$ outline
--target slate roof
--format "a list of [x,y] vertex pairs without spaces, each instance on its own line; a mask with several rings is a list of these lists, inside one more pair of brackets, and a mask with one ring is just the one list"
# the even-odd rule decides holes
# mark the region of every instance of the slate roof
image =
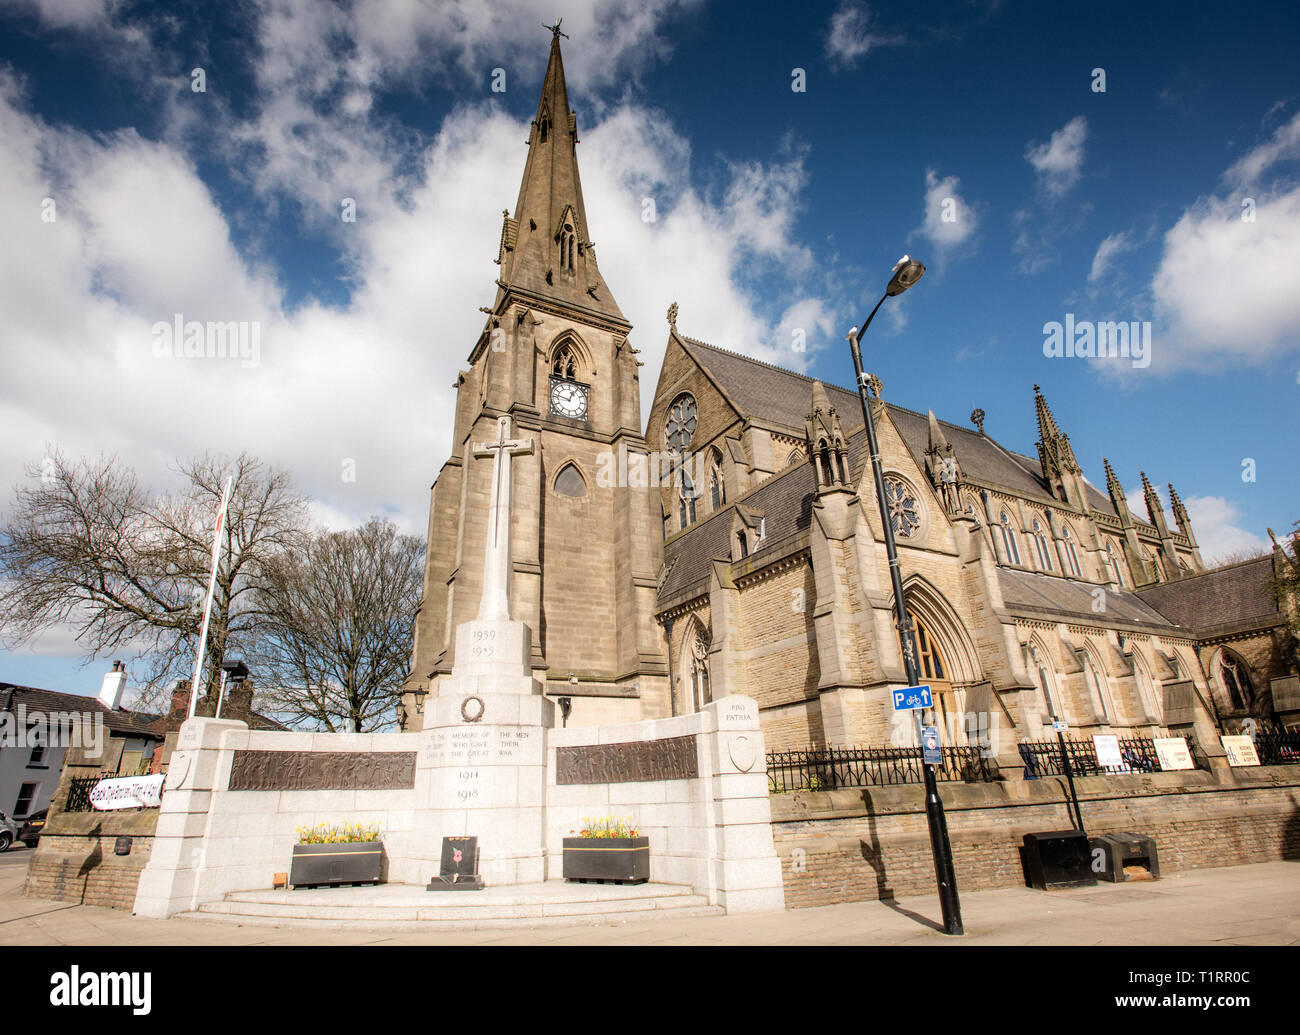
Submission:
[[1139,590],[1138,595],[1149,605],[1178,625],[1199,632],[1254,619],[1277,618],[1279,611],[1271,587],[1274,571],[1273,556],[1265,556],[1224,566]]
[[[718,384],[743,415],[762,418],[802,439],[815,379],[678,334],[684,348]],[[976,429],[938,421],[967,479],[1048,504],[1059,505],[1050,492],[1037,459],[1010,451]],[[730,558],[731,504],[681,533],[665,545],[666,576],[657,596],[661,603],[706,583],[711,559]],[[778,472],[739,501],[764,513],[766,538],[755,554],[808,528],[815,491],[814,469],[806,461]],[[851,477],[857,483],[866,464],[865,433],[857,392],[823,381],[829,402],[835,409],[847,438]],[[1036,587],[1025,581],[1011,586],[1011,595],[1023,605],[1093,615],[1091,591],[1082,588]],[[929,416],[887,403],[888,413],[918,467],[924,470],[924,455],[929,443]],[[1131,594],[1111,594],[1109,598],[1125,620],[1167,627],[1170,623]],[[1114,515],[1109,496],[1087,483],[1088,501],[1095,510]],[[1038,577],[1029,573],[1009,572],[1031,580]],[[1063,584],[1069,580],[1041,576]]]
[[[997,574],[1005,605],[1011,610],[1041,612],[1056,615],[1076,615],[1095,620],[1098,616],[1093,607],[1096,585],[1074,581],[1063,577],[998,567]],[[1164,629],[1170,628],[1175,624],[1134,593],[1107,589],[1105,599],[1107,620]]]
[[[788,429],[802,439],[811,397],[813,378],[679,335],[684,347],[717,382],[745,416],[755,416]],[[1014,494],[1059,506],[1059,502],[1051,495],[1037,459],[1011,451],[976,429],[939,420],[939,425],[951,445],[966,477],[973,481],[1003,488]],[[919,467],[924,468],[924,454],[929,442],[928,416],[887,402],[888,413]],[[846,436],[861,438],[863,422],[857,392],[823,382]],[[1093,509],[1109,514],[1116,513],[1108,495],[1088,483],[1088,500]]]
[[6,710],[19,704],[25,705],[27,712],[75,712],[104,715],[104,726],[122,737],[141,737],[162,741],[162,735],[151,728],[158,716],[122,709],[108,709],[98,698],[0,682],[0,705]]
[[[752,553],[759,554],[766,548],[783,542],[809,528],[815,487],[813,466],[804,461],[779,472],[740,499],[745,507],[763,514],[765,538]],[[665,564],[669,570],[659,593],[659,601],[668,600],[708,579],[711,559],[731,557],[730,534],[735,505],[729,505],[717,511],[665,544]]]

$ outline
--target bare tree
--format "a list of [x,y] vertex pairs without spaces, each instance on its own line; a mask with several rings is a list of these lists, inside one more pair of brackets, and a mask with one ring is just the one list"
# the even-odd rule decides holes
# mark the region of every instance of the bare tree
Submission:
[[373,518],[356,530],[316,533],[304,548],[285,553],[268,566],[258,595],[261,620],[250,664],[256,666],[259,687],[258,706],[290,726],[359,732],[383,728],[394,721],[394,708],[407,673],[415,613],[422,589],[425,545],[418,537],[403,535],[388,520]]
[[[226,476],[234,478],[220,556],[201,691],[211,694],[227,651],[249,638],[257,618],[253,590],[272,557],[301,541],[307,525],[306,498],[294,491],[288,474],[243,453],[233,460],[210,455],[177,464],[187,483],[179,492],[154,496],[142,488],[134,471],[112,456],[73,463],[57,452],[42,464],[26,466],[34,485],[19,486],[11,518],[0,531],[0,574],[6,586],[0,597],[0,629],[9,646],[25,642],[50,625],[69,622],[76,630],[89,658],[120,648],[142,649],[149,665],[147,683],[159,689],[168,678],[191,673],[209,575],[216,514]],[[138,707],[148,707],[159,694],[144,693]]]
[[1289,656],[1293,665],[1300,665],[1300,521],[1297,521],[1287,544],[1286,535],[1280,543],[1270,528],[1269,533],[1277,557],[1272,588],[1278,607],[1286,623],[1286,634],[1282,647],[1284,656]]

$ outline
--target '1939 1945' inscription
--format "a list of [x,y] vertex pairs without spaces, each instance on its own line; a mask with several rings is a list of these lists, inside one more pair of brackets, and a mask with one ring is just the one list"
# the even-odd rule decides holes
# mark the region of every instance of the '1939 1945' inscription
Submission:
[[698,776],[696,737],[690,735],[659,740],[598,745],[557,747],[556,784],[591,784],[684,779]]

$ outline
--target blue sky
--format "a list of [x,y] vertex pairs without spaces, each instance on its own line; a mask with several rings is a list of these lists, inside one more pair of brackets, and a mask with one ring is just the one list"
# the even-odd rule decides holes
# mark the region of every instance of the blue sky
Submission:
[[[666,337],[665,309],[677,300],[684,333],[843,384],[852,379],[843,336],[871,307],[904,251],[928,264],[926,279],[877,318],[864,350],[890,401],[962,424],[977,405],[1003,445],[1034,454],[1033,382],[1042,386],[1088,477],[1101,485],[1103,454],[1132,491],[1142,471],[1180,491],[1207,556],[1261,546],[1300,517],[1294,474],[1300,366],[1300,93],[1293,68],[1300,18],[1294,4],[1255,5],[1248,17],[1180,4],[804,4],[669,2],[438,4],[122,4],[84,0],[0,0],[0,216],[8,231],[0,268],[4,312],[0,512],[29,465],[55,447],[75,456],[115,451],[162,488],[175,455],[246,448],[292,471],[324,522],[342,526],[381,512],[422,533],[429,486],[447,452],[454,381],[490,304],[501,209],[513,206],[550,37],[541,24],[564,16],[564,53],[591,229],[605,278],[635,327],[646,412]],[[159,359],[151,348],[151,327],[180,313],[187,319],[258,322],[257,361]],[[1150,322],[1151,365],[1043,355],[1045,323],[1074,320]],[[56,629],[36,644],[0,654],[0,679],[93,693],[110,658],[84,668],[69,631]],[[344,198],[356,201],[356,222],[339,218]]]

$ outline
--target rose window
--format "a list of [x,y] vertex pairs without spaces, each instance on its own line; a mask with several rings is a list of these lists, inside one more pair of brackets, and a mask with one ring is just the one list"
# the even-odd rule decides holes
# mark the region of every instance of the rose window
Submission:
[[919,509],[913,490],[900,479],[890,478],[886,480],[886,501],[893,533],[900,538],[912,538],[917,532],[920,525]]

